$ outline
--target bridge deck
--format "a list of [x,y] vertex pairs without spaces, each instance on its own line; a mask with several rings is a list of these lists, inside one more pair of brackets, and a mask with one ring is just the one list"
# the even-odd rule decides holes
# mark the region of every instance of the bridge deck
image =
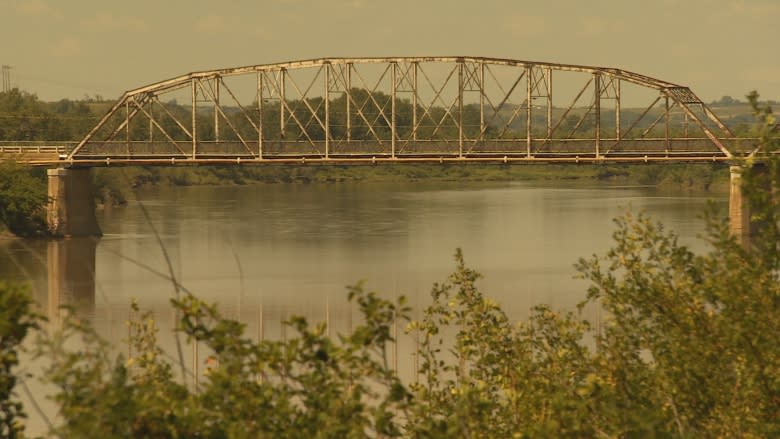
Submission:
[[113,157],[70,160],[46,155],[38,159],[27,156],[11,156],[18,162],[32,166],[49,167],[63,166],[68,167],[148,166],[207,165],[217,166],[234,165],[346,165],[436,164],[582,164],[591,163],[596,164],[619,163],[686,163],[727,162],[735,160],[724,156],[710,155],[684,155],[658,156],[654,155],[636,156],[606,156],[596,157],[592,155],[578,156],[541,156],[510,155],[418,156],[331,156],[327,158],[313,155],[278,156],[260,159],[248,157],[210,157],[206,158],[146,157],[118,158]]

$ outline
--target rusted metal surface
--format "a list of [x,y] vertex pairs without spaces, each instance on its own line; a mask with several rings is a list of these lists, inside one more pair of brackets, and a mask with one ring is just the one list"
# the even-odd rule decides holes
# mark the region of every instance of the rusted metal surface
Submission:
[[[736,137],[688,87],[621,69],[482,57],[387,57],[379,58],[326,58],[195,72],[127,91],[89,133],[63,157],[63,162],[95,166],[110,164],[282,163],[299,161],[325,163],[429,161],[569,162],[720,161],[743,156],[755,149],[751,143]],[[631,111],[624,98],[642,91],[645,101],[629,105],[645,111]],[[177,97],[187,104],[169,104]]]

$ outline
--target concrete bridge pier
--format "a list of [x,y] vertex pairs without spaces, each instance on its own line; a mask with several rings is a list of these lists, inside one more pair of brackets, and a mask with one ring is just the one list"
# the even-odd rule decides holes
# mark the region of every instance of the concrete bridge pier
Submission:
[[55,236],[64,237],[89,236],[101,236],[102,234],[96,219],[95,212],[94,190],[91,177],[91,168],[57,168],[48,170],[48,190],[49,202],[47,208],[47,221],[50,232]]
[[[765,173],[767,170],[765,165],[757,164],[750,167],[736,165],[730,167],[730,186],[729,209],[729,221],[731,233],[744,248],[749,248],[752,240],[763,225],[759,222],[755,221],[751,219],[752,214],[748,200],[744,192],[743,180],[743,176],[750,172],[752,175]],[[769,188],[763,188],[761,189],[772,190]]]

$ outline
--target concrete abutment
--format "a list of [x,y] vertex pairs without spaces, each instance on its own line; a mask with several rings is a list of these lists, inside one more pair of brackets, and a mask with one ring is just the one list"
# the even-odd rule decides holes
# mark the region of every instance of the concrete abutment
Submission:
[[[740,244],[746,249],[750,247],[752,242],[764,224],[755,220],[751,211],[750,203],[744,189],[743,178],[750,172],[751,176],[763,174],[767,172],[767,167],[762,164],[755,164],[751,166],[735,165],[730,167],[729,223],[731,233]],[[771,187],[763,187],[763,182],[758,189],[763,190],[771,190]],[[769,182],[764,182],[767,186]]]
[[48,180],[48,193],[49,201],[47,207],[47,222],[51,235],[61,237],[98,236],[102,235],[95,213],[95,200],[90,168],[57,168],[47,170]]

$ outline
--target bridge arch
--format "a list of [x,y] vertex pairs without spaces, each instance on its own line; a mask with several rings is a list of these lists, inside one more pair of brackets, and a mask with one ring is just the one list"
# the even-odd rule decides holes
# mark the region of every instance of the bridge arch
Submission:
[[[178,161],[302,159],[319,161],[361,159],[395,160],[432,158],[543,161],[727,160],[743,152],[730,130],[690,88],[622,69],[481,57],[388,57],[380,58],[326,58],[195,72],[127,91],[66,158],[71,161],[125,160]],[[635,108],[628,108],[626,95],[633,90],[641,91],[648,102],[629,102]]]

